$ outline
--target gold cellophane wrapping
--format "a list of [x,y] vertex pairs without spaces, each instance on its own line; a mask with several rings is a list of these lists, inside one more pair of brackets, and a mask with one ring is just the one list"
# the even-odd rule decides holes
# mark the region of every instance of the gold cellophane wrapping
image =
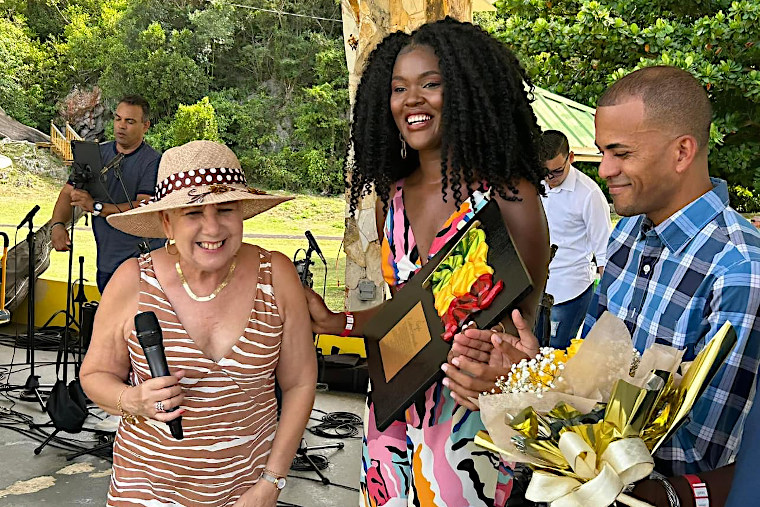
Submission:
[[[657,343],[644,352],[634,376],[630,375],[632,342],[624,323],[609,313],[604,313],[576,353],[566,364],[562,380],[554,390],[540,394],[518,393],[480,395],[481,416],[489,433],[481,432],[475,442],[502,455],[505,459],[529,464],[535,472],[526,496],[530,500],[550,503],[552,507],[582,505],[588,507],[604,507],[617,500],[628,505],[645,505],[621,493],[624,486],[648,476],[654,466],[652,453],[675,432],[709,383],[736,342],[736,334],[727,322],[697,356],[682,378],[677,372],[684,352]],[[585,418],[596,422],[583,423]]]

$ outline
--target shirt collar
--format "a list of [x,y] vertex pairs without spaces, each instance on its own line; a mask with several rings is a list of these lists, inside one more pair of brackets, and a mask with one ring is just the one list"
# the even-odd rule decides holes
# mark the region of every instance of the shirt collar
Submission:
[[569,169],[568,174],[564,181],[558,186],[553,188],[549,187],[545,180],[543,180],[544,185],[548,193],[557,193],[563,190],[570,191],[574,191],[576,186],[577,176],[577,170],[571,165]]
[[650,219],[644,216],[641,224],[639,237],[643,238],[648,231],[652,230],[672,253],[677,254],[709,223],[729,205],[727,185],[725,181],[717,178],[711,178],[713,188],[675,213],[654,228]]
[[[125,159],[126,158],[136,154],[137,153],[144,147],[146,143],[144,139],[143,139],[138,147],[134,150],[128,154],[124,154]],[[115,156],[119,154],[116,144],[115,140],[113,144],[113,148],[114,156]]]

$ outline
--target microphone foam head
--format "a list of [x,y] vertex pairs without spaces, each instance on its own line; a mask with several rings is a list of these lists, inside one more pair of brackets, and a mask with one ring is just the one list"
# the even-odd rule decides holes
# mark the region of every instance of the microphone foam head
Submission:
[[138,339],[143,348],[151,346],[160,345],[162,341],[161,329],[157,317],[153,311],[139,313],[135,317],[135,327]]

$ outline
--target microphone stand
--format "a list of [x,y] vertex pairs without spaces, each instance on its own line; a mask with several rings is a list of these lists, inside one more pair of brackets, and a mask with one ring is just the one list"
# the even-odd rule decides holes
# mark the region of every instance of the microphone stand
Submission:
[[79,373],[82,361],[83,343],[82,325],[83,305],[88,302],[87,298],[84,291],[84,283],[86,280],[84,277],[84,256],[79,256],[79,278],[78,283],[79,283],[77,295],[74,299],[74,302],[77,303],[78,311],[78,323],[79,335],[77,351],[77,357],[75,363],[75,379],[79,379]]
[[343,449],[345,443],[341,442],[314,446],[310,447],[306,445],[306,442],[302,440],[301,444],[296,452],[296,455],[302,458],[319,477],[323,485],[330,485],[331,481],[327,478],[322,473],[319,467],[308,453],[310,451],[328,449]]
[[306,287],[313,288],[313,275],[310,270],[310,266],[314,265],[314,261],[311,260],[311,256],[314,251],[310,244],[307,250],[306,249],[305,258],[303,261],[303,268],[300,274],[301,284]]
[[39,390],[39,375],[35,375],[35,291],[36,277],[35,238],[33,228],[33,216],[29,216],[28,221],[28,232],[27,236],[28,256],[28,292],[27,303],[28,307],[27,320],[27,350],[26,359],[30,366],[30,374],[26,381],[23,391],[20,395],[20,399],[26,401],[38,401],[42,411],[45,412],[45,406]]

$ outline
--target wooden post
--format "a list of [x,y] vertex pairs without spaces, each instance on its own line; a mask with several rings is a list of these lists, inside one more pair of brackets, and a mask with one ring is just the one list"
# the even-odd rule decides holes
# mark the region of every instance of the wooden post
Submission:
[[[464,21],[472,21],[472,11],[490,9],[493,0],[341,0],[345,49],[349,76],[349,93],[352,106],[363,68],[368,56],[378,43],[388,34],[400,30],[411,32],[422,24],[449,16]],[[346,309],[357,310],[375,306],[384,300],[384,282],[381,270],[380,243],[375,222],[375,207],[376,197],[373,193],[360,201],[356,217],[347,216],[344,237],[344,247],[346,254]],[[358,286],[370,282],[375,285],[375,297],[367,302],[358,298]]]

